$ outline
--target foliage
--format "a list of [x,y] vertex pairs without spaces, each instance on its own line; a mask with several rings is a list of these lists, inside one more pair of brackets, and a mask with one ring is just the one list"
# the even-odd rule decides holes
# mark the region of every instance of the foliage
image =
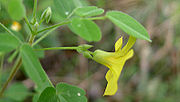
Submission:
[[[108,19],[111,21],[130,36],[129,38],[133,37],[135,39],[137,38],[149,41],[151,42],[150,38],[145,28],[133,18],[126,14],[119,11],[109,11],[104,13],[104,9],[93,6],[88,6],[88,2],[81,0],[53,0],[53,4],[48,6],[53,6],[51,11],[51,7],[47,7],[42,13],[39,13],[37,9],[37,0],[34,0],[34,6],[33,10],[32,15],[28,15],[28,9],[26,10],[22,0],[9,0],[5,1],[1,0],[0,2],[4,9],[4,12],[8,13],[10,20],[22,22],[23,20],[25,23],[22,28],[25,28],[23,33],[23,35],[21,31],[19,35],[17,32],[21,29],[13,29],[13,26],[10,30],[5,23],[0,23],[0,25],[3,29],[0,35],[0,50],[2,59],[0,68],[2,69],[4,61],[4,56],[11,55],[10,60],[16,60],[14,65],[9,76],[5,82],[1,89],[0,96],[1,97],[0,101],[24,101],[28,95],[33,95],[33,102],[82,102],[87,102],[86,94],[84,90],[75,86],[70,85],[65,83],[59,83],[54,86],[50,79],[44,70],[39,60],[39,54],[43,54],[45,50],[75,50],[80,53],[84,55],[84,57],[92,59],[98,62],[99,61],[94,59],[96,51],[94,53],[88,50],[93,46],[89,45],[82,45],[74,47],[55,47],[41,48],[40,42],[46,38],[49,35],[56,29],[62,26],[67,25],[70,30],[83,39],[89,42],[96,42],[100,41],[102,37],[102,33],[98,25],[93,20],[104,20]],[[29,92],[27,88],[21,83],[15,83],[10,86],[5,92],[5,90],[9,83],[14,77],[16,73],[22,65],[23,66],[23,70],[29,79],[30,78],[34,83],[35,85],[35,93]],[[60,22],[53,25],[46,25],[52,21],[57,16],[58,18],[54,20]],[[127,49],[124,53],[128,52],[132,44],[127,43]],[[123,56],[120,53],[115,56],[113,54],[113,58],[118,58]],[[30,1],[27,1],[24,0],[25,4]],[[53,13],[57,13],[54,17]],[[39,49],[35,46],[40,46]],[[25,31],[28,34],[24,34]],[[122,46],[122,40],[121,42],[121,48]],[[119,44],[114,46],[120,46]],[[111,78],[109,76],[108,80]],[[17,25],[13,25],[14,26],[19,26]],[[108,60],[109,62],[112,60]]]

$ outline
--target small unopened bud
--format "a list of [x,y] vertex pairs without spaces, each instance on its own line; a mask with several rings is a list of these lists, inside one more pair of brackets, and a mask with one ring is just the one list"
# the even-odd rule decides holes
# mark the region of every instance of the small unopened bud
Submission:
[[93,47],[92,45],[85,44],[77,46],[83,50],[87,50]]
[[94,46],[86,44],[84,44],[82,45],[79,45],[77,51],[78,52],[82,54],[83,54],[84,57],[92,59],[90,58],[92,58],[90,50],[89,52],[88,49],[89,49]]
[[80,53],[84,53],[82,52],[86,51],[92,47],[94,47],[92,45],[84,44],[83,45],[79,45],[77,51]]
[[51,8],[49,7],[46,9],[45,9],[41,16],[41,20],[44,21],[45,19],[47,24],[50,20],[52,15],[52,13]]
[[34,33],[36,32],[39,26],[39,23],[37,22],[33,25],[33,29]]
[[52,13],[50,6],[47,12],[46,23],[49,23],[50,19],[51,19]]
[[83,51],[83,56],[87,58],[92,59],[92,57],[90,53],[86,51],[84,53]]

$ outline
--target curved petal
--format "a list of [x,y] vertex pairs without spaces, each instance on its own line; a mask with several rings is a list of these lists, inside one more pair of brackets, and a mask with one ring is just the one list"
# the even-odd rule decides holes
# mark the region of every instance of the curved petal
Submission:
[[108,83],[105,90],[104,95],[104,96],[107,95],[115,95],[116,91],[117,93],[118,87],[118,81],[119,77],[117,76],[116,72],[112,71],[114,70],[109,70],[106,75],[106,79],[108,82]]
[[130,36],[128,41],[126,45],[122,48],[122,52],[125,54],[130,50],[135,43],[136,42],[136,38],[131,36]]
[[119,52],[117,51],[121,50],[123,43],[123,37],[122,37],[118,39],[115,44],[115,52]]
[[133,57],[134,53],[134,50],[132,49],[124,56],[126,59],[127,60]]
[[111,69],[107,72],[106,77],[107,82],[108,82],[104,95],[113,95],[117,92],[118,88],[118,80],[120,75],[123,68],[123,66],[125,62],[125,60],[121,60],[121,58],[117,59],[114,59],[114,63],[111,63],[111,66],[108,68]]
[[[121,57],[115,58],[111,58],[111,61],[108,62],[111,64],[108,64],[112,66],[108,66],[106,65],[109,69],[109,70],[106,75],[106,79],[108,83],[105,91],[104,95],[113,95],[117,92],[118,88],[118,80],[120,76],[124,65],[126,61],[126,60],[130,59],[133,55],[134,51],[132,50],[130,50],[126,55]],[[106,60],[108,60],[107,58]]]

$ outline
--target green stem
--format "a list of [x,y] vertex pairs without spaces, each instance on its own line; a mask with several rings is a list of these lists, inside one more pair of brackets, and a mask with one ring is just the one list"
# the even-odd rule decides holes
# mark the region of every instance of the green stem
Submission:
[[22,63],[22,59],[19,57],[17,61],[16,62],[16,63],[13,68],[11,72],[9,77],[8,78],[8,79],[3,86],[0,92],[0,96],[1,98],[3,94],[9,83],[14,77],[15,75]]
[[78,7],[74,9],[71,13],[72,14],[69,14],[67,18],[66,17],[65,21],[69,19],[70,19],[70,18],[75,12],[78,8]]
[[[55,28],[57,28],[63,25],[71,23],[71,21],[67,20],[66,20],[62,22],[51,26],[41,30],[36,33],[38,34],[42,32]],[[85,19],[92,20],[102,20],[106,19],[106,16],[101,16],[101,17],[87,18]],[[72,15],[71,13],[70,16],[69,15],[67,19],[69,19]]]
[[35,51],[50,50],[77,50],[79,48],[77,47],[53,47],[51,48],[47,48],[39,49],[35,49]]
[[16,34],[13,33],[1,23],[0,22],[1,27],[3,27],[7,32],[13,36]]
[[92,55],[95,53],[88,50],[87,52]]
[[15,37],[18,41],[22,43],[22,41],[16,36],[15,35],[14,33],[13,33],[6,27],[1,23],[0,22],[0,26],[6,30],[9,34]]
[[7,59],[10,64],[18,54],[18,50],[15,50],[11,56]]
[[89,20],[102,20],[106,19],[106,16],[101,16],[99,17],[87,18]]
[[46,28],[37,32],[37,34],[43,32],[47,30],[51,30],[49,31],[39,38],[36,42],[31,45],[34,46],[41,41],[46,37],[53,31],[59,27],[63,25],[68,24],[71,22],[69,21],[64,22],[66,21],[62,22],[58,24],[56,24],[52,26]]
[[41,30],[36,33],[38,34],[45,31],[55,28],[57,28],[63,25],[71,23],[71,21],[64,21],[60,23],[54,25]]
[[52,29],[46,33],[37,40],[32,44],[32,47],[39,43],[41,41],[50,34],[52,34],[50,33],[56,29],[57,28],[54,28]]
[[36,14],[37,6],[37,0],[34,0],[34,4],[33,13],[33,17],[36,18]]
[[4,59],[4,55],[1,55],[0,58],[1,58],[0,61],[0,88],[1,86],[1,81],[2,77],[1,79],[2,75],[3,65]]
[[33,31],[28,19],[26,15],[24,18],[24,19],[29,28],[31,32],[32,34],[33,32]]
[[35,37],[35,35],[31,35],[29,40],[29,44],[32,45],[34,41]]
[[44,20],[44,18],[43,18],[39,21],[39,25],[41,25]]

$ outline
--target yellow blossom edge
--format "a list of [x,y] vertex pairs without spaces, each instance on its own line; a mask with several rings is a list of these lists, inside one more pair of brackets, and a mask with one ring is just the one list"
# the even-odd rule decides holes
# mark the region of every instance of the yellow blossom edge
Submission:
[[133,49],[131,49],[135,42],[136,42],[136,38],[135,38],[131,36],[130,36],[128,41],[126,45],[122,48],[123,43],[123,39],[122,37],[119,39],[118,40],[115,44],[115,52],[108,52],[100,50],[96,50],[93,55],[93,60],[95,60],[95,61],[108,67],[109,69],[105,77],[108,83],[105,90],[104,95],[115,95],[118,89],[118,80],[124,65],[126,61],[132,57],[134,53]]

